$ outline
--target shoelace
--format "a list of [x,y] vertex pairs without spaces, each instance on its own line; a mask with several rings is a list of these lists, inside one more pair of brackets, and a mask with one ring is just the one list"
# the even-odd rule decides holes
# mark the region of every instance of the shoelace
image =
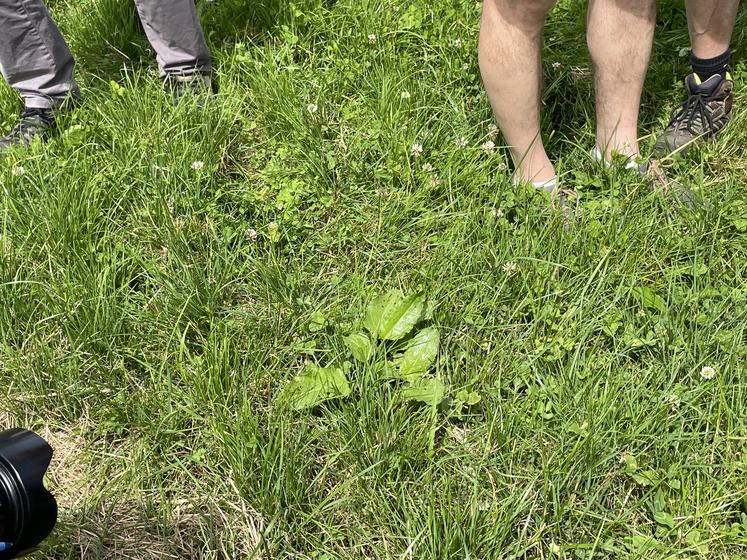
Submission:
[[674,111],[671,115],[671,123],[676,123],[679,129],[683,123],[687,131],[694,135],[702,134],[702,131],[697,131],[693,129],[697,123],[697,117],[700,117],[701,126],[707,123],[708,127],[705,130],[712,130],[714,125],[711,110],[708,106],[708,101],[721,100],[723,97],[712,97],[705,93],[692,93],[679,109]]

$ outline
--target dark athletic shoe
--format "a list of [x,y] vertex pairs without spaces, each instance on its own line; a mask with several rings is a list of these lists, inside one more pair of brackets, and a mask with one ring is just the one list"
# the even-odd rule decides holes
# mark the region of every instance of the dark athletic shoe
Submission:
[[183,75],[171,74],[164,78],[163,83],[164,90],[167,94],[171,95],[175,104],[179,103],[181,99],[191,96],[200,96],[210,92],[214,94],[218,92],[217,82],[215,82],[210,74],[198,73],[200,72],[189,75]]
[[54,110],[50,109],[24,108],[20,113],[17,121],[8,134],[0,139],[0,152],[6,151],[12,147],[17,146],[28,147],[34,138],[46,139],[54,125]]
[[733,80],[728,72],[725,78],[720,75],[714,75],[703,83],[695,73],[685,77],[685,87],[688,93],[688,99],[677,109],[672,113],[670,123],[662,135],[658,138],[654,148],[654,153],[659,157],[664,157],[676,151],[680,154],[685,155],[696,141],[702,138],[708,139],[713,138],[724,128],[731,116],[733,101]]

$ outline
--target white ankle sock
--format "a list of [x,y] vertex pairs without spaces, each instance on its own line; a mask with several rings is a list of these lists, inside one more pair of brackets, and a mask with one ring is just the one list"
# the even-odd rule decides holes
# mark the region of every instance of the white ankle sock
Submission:
[[557,175],[547,180],[543,181],[523,181],[519,179],[515,174],[512,178],[512,182],[515,186],[523,182],[531,183],[535,188],[542,189],[551,194],[557,190],[558,182]]
[[[630,169],[635,170],[641,175],[645,175],[648,168],[647,164],[638,164],[636,161],[636,157],[631,156],[625,165],[625,169],[630,170]],[[599,148],[596,147],[591,150],[591,157],[594,162],[603,163],[604,167],[608,169],[612,167],[612,163],[606,160]]]

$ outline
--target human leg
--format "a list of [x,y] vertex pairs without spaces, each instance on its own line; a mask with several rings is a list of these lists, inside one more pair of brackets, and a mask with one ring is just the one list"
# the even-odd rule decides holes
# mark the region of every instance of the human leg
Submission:
[[179,75],[184,76],[198,73],[210,75],[212,71],[211,57],[197,15],[194,0],[136,0],[136,5],[147,36],[157,55],[157,59],[162,79],[169,75]]
[[639,154],[638,137],[638,122],[641,96],[650,57],[655,26],[656,8],[655,0],[589,0],[587,39],[594,72],[597,124],[596,122],[597,148],[609,162],[614,152],[633,158]]
[[542,79],[541,52],[544,21],[555,0],[486,0],[483,7],[479,44],[479,62],[482,76],[491,105],[499,127],[510,148],[518,179],[538,183],[552,180],[555,175],[555,170],[546,153],[540,134],[540,110]]

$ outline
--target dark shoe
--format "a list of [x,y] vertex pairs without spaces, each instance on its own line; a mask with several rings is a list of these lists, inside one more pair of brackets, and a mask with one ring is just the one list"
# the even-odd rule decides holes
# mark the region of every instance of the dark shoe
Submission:
[[185,97],[194,96],[198,97],[207,93],[218,93],[217,83],[213,80],[212,75],[198,72],[193,74],[187,75],[170,74],[164,78],[163,83],[164,91],[172,97],[176,105]]
[[656,156],[662,158],[674,152],[684,155],[690,148],[696,140],[713,138],[724,128],[731,116],[733,101],[733,82],[728,72],[725,78],[720,75],[714,75],[703,83],[695,73],[687,76],[685,80],[685,87],[688,93],[688,99],[676,110],[672,114],[670,123],[662,135],[658,138],[654,148]]
[[53,109],[24,108],[21,112],[17,121],[8,134],[0,139],[0,152],[5,151],[15,146],[28,147],[34,138],[46,139],[54,126],[55,118]]

